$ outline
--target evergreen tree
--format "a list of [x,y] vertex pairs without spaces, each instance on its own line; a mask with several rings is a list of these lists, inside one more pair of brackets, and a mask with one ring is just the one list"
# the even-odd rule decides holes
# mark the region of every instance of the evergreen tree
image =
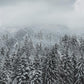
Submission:
[[77,76],[76,74],[77,79],[75,83],[76,84],[84,84],[84,59],[81,57],[78,62],[77,67],[77,71],[78,69]]
[[44,64],[43,71],[43,78],[44,76],[43,80],[43,84],[55,84],[56,83],[61,84],[62,82],[62,80],[59,74],[59,70],[60,58],[58,52],[58,50],[57,45],[55,45],[48,56],[50,57],[47,57],[46,62],[43,62],[47,64]]

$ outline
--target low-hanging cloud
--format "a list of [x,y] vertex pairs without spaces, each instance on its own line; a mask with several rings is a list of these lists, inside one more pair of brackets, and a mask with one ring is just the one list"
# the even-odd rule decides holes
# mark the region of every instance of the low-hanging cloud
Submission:
[[0,0],[0,5],[6,5],[10,4],[8,5],[18,3],[26,1],[27,2],[36,2],[40,1],[41,3],[41,1],[49,3],[52,3],[60,5],[67,5],[72,4],[77,0]]
[[[34,25],[38,24],[36,25],[41,24],[61,24],[69,26],[70,28],[74,28],[74,29],[78,27],[82,27],[80,28],[84,27],[83,23],[84,19],[84,17],[83,12],[81,15],[80,12],[76,11],[76,6],[75,6],[77,2],[76,0],[30,0],[32,1],[28,0],[23,0],[25,1],[21,0],[0,0],[0,3],[1,1],[2,5],[0,5],[0,25],[3,26],[15,26],[20,25],[18,26],[25,25]],[[81,1],[83,0],[79,0]],[[7,5],[6,3],[7,1]],[[82,4],[84,4],[83,2]]]

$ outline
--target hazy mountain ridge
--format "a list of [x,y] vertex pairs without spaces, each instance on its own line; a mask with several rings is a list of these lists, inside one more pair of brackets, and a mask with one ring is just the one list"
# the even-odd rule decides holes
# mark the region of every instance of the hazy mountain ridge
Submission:
[[[57,43],[59,39],[66,34],[69,35],[74,36],[74,35],[78,36],[80,34],[73,31],[69,29],[71,28],[66,27],[68,26],[62,25],[36,25],[34,26],[30,26],[26,27],[28,26],[22,27],[8,27],[7,26],[8,30],[5,28],[3,28],[7,30],[4,31],[4,30],[0,33],[2,38],[3,36],[8,35],[8,37],[11,41],[8,42],[15,43],[18,41],[20,41],[24,40],[25,36],[29,36],[27,37],[31,38],[31,39],[36,45],[38,42],[43,44],[44,45],[53,45],[56,41]],[[9,29],[13,28],[11,29],[15,28],[16,30],[11,32],[12,31]],[[14,42],[10,42],[14,39],[16,40]],[[10,33],[9,31],[10,30]]]

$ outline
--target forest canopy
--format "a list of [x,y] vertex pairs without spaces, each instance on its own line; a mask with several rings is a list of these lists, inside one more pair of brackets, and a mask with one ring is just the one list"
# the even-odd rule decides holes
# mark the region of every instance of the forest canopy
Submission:
[[49,34],[39,31],[38,33],[33,31],[21,31],[21,30],[17,32],[13,35],[7,34],[2,35],[0,39],[0,84],[84,84],[84,39],[81,37],[74,36],[68,35],[64,35],[60,36],[59,34],[55,34],[49,33]]

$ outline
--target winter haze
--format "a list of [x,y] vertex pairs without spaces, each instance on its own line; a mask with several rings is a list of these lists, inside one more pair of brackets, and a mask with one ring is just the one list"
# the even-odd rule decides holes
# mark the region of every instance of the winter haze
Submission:
[[[70,29],[74,30],[79,31],[79,29],[84,30],[83,28],[84,26],[83,22],[84,20],[84,9],[83,11],[84,5],[84,0],[0,0],[0,28],[3,29],[7,29],[6,27],[13,26],[11,27],[18,26],[30,26],[45,25],[43,26],[48,25],[46,26],[51,25],[63,25],[69,27],[69,29]],[[13,29],[8,29],[10,30],[17,30],[12,28]]]

